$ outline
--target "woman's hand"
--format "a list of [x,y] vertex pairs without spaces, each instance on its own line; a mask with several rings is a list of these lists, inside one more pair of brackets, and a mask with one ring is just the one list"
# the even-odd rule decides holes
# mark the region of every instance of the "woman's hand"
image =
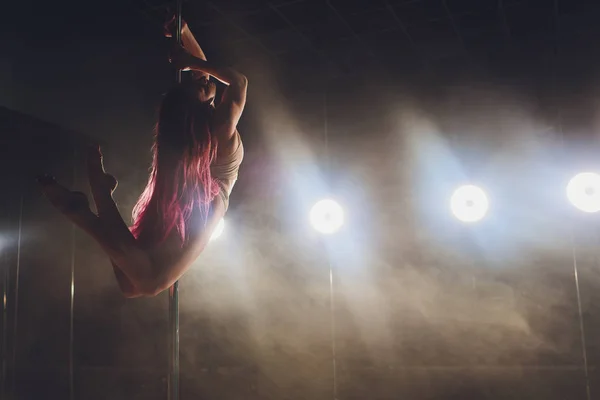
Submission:
[[[173,15],[164,25],[164,33],[165,37],[173,37],[173,32],[175,31],[176,27],[176,16],[174,13]],[[186,28],[187,30],[188,26],[186,22],[182,19],[182,23],[181,27],[182,33]]]
[[185,71],[190,70],[190,68],[194,63],[195,57],[188,52],[184,47],[174,42],[169,55],[169,61],[176,69],[185,70]]

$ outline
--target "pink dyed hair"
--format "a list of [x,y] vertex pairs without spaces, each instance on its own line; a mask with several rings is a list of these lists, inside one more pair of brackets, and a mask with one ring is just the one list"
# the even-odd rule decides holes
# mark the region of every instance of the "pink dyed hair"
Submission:
[[212,136],[210,123],[214,108],[207,102],[201,102],[193,86],[180,84],[176,86],[165,95],[160,108],[159,117],[155,132],[155,140],[152,148],[153,160],[148,182],[133,210],[133,225],[131,229],[133,235],[145,245],[154,245],[163,242],[175,228],[184,244],[192,227],[189,219],[199,211],[200,219],[192,222],[203,227],[207,220],[210,204],[219,191],[219,186],[211,176],[210,166],[216,154],[217,144]]

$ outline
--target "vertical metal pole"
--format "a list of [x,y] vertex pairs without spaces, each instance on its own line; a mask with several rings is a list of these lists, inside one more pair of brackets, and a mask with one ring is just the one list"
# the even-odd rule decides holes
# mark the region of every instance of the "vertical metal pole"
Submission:
[[[169,291],[169,323],[170,329],[169,346],[170,354],[168,388],[168,400],[179,400],[179,323],[179,282],[175,282]],[[182,10],[182,0],[176,0],[176,31],[175,36],[177,43],[181,44]],[[181,70],[176,70],[176,82],[181,84]]]
[[169,291],[169,317],[170,333],[169,337],[170,345],[170,354],[168,388],[168,400],[179,400],[179,309],[178,282],[175,282]]
[[[337,369],[336,344],[335,291],[334,274],[332,262],[325,241],[321,238],[323,247],[327,257],[329,272],[330,322],[330,335],[332,363],[332,400],[338,400]],[[329,180],[330,176],[331,165],[329,153],[329,122],[328,118],[329,112],[328,104],[329,100],[329,70],[327,60],[322,47],[320,49],[320,59],[323,70],[323,84],[322,82],[323,92],[322,104],[323,108],[323,137],[325,165],[326,179]],[[328,15],[326,14],[326,20]]]
[[[337,383],[336,341],[335,307],[334,275],[333,266],[329,254],[327,254],[328,259],[329,275],[330,307],[330,334],[332,357],[332,396],[333,400],[337,400],[338,396]],[[328,92],[327,87],[328,81],[326,78],[324,86],[323,103],[324,127],[324,135],[325,167],[327,175],[327,179],[329,179],[330,167],[329,148],[328,125]],[[328,253],[328,247],[324,244],[325,253]]]
[[4,399],[6,395],[6,388],[8,360],[8,325],[8,289],[10,276],[9,275],[9,264],[6,250],[3,247],[2,239],[0,236],[0,265],[2,269],[2,285],[3,289],[2,298],[2,318],[3,322],[2,343],[1,347],[2,353],[2,379],[0,391],[0,399]]
[[331,326],[330,326],[332,358],[332,394],[333,400],[338,400],[337,375],[336,345],[335,303],[334,280],[333,268],[332,265],[331,260],[329,260],[329,279],[330,283],[329,287],[330,291],[330,310]]
[[[175,15],[176,29],[175,38],[177,43],[181,45],[181,39],[182,17],[182,1],[184,0],[176,0],[176,17]],[[181,70],[178,69],[176,72],[176,81],[177,83],[181,83],[182,76],[181,74]]]
[[[569,231],[572,250],[573,273],[577,299],[577,309],[578,313],[582,359],[586,392],[586,400],[591,400],[591,393],[589,371],[585,326],[583,317],[577,255],[575,236],[572,221],[569,221]],[[563,128],[563,121],[561,104],[558,100],[558,79],[560,64],[561,49],[560,36],[561,30],[559,0],[554,0],[554,12],[555,34],[554,46],[555,56],[555,65],[553,69],[553,87],[554,101],[556,101],[558,129],[563,149],[566,153],[566,140]]]
[[[71,258],[70,267],[71,271],[70,282],[70,314],[69,337],[69,362],[68,366],[69,370],[69,396],[70,400],[74,400],[74,306],[75,284],[75,253],[76,229],[74,224],[71,224]],[[75,148],[73,155],[73,184],[77,184],[77,152]]]
[[19,217],[17,251],[17,255],[15,277],[14,309],[14,314],[13,333],[12,344],[13,350],[11,371],[12,369],[12,381],[11,390],[16,398],[16,385],[17,365],[18,333],[18,310],[19,290],[21,250],[22,228],[22,223],[24,200],[23,192],[21,194],[19,209]]
[[582,309],[581,294],[579,280],[578,266],[573,229],[571,226],[570,230],[572,253],[573,269],[574,279],[576,291],[579,322],[580,335],[582,359],[584,370],[584,374],[586,389],[586,400],[591,400],[591,396],[588,361],[587,348],[585,330]]
[[323,119],[324,117],[323,126],[323,137],[324,143],[325,163],[325,167],[327,175],[327,179],[329,179],[330,167],[329,146],[328,127],[329,129],[328,120],[328,87],[329,81],[326,76],[325,80],[323,84]]

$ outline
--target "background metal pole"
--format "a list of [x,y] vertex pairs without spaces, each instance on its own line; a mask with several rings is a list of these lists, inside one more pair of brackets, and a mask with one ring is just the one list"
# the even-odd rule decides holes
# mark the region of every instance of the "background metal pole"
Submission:
[[168,389],[168,400],[179,400],[179,309],[178,282],[177,282],[169,289],[169,317],[170,333],[169,337],[170,345],[170,355]]
[[[169,291],[169,325],[170,329],[169,340],[170,359],[169,366],[168,393],[168,400],[179,400],[179,374],[180,370],[179,359],[179,285],[176,281]],[[175,17],[176,23],[176,31],[175,36],[177,43],[181,44],[182,10],[182,0],[176,0],[176,13]],[[181,84],[181,70],[176,70],[176,82]]]
[[18,233],[17,252],[15,278],[14,301],[13,331],[12,344],[12,360],[11,371],[12,385],[11,383],[12,396],[16,396],[17,389],[16,387],[17,365],[18,335],[18,324],[19,310],[18,306],[19,294],[20,272],[22,230],[23,219],[24,195],[22,191],[20,198],[19,212]]
[[[70,267],[71,271],[70,288],[70,313],[69,336],[69,360],[68,364],[69,372],[69,399],[74,400],[75,396],[74,387],[74,317],[75,283],[75,264],[76,234],[77,234],[75,225],[71,223],[71,263]],[[77,151],[75,150],[73,154],[73,185],[77,185]]]
[[337,364],[336,343],[336,319],[334,279],[334,273],[332,263],[330,259],[328,260],[329,272],[329,280],[330,302],[330,337],[331,343],[332,365],[332,396],[333,400],[338,400]]
[[[0,269],[2,272],[2,314],[3,326],[1,350],[2,356],[2,379],[0,389],[0,398],[5,398],[7,390],[7,383],[8,355],[8,305],[9,283],[10,278],[9,273],[9,263],[7,254],[0,241]],[[1,217],[5,217],[4,213]]]

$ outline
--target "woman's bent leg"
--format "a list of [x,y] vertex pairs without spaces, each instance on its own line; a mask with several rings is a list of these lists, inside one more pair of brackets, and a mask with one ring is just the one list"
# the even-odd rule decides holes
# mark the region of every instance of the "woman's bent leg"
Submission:
[[86,197],[83,193],[70,191],[50,177],[43,177],[38,180],[42,187],[43,192],[55,207],[80,228],[90,235],[98,243],[133,286],[137,288],[142,287],[148,289],[145,291],[151,291],[154,278],[154,271],[151,260],[148,254],[138,246],[136,240],[126,226],[123,220],[117,221],[113,218],[109,220],[96,215],[91,211]]
[[111,258],[111,262],[113,267],[113,271],[120,289],[124,296],[128,298],[135,298],[140,297],[143,295],[132,283],[114,261]]

